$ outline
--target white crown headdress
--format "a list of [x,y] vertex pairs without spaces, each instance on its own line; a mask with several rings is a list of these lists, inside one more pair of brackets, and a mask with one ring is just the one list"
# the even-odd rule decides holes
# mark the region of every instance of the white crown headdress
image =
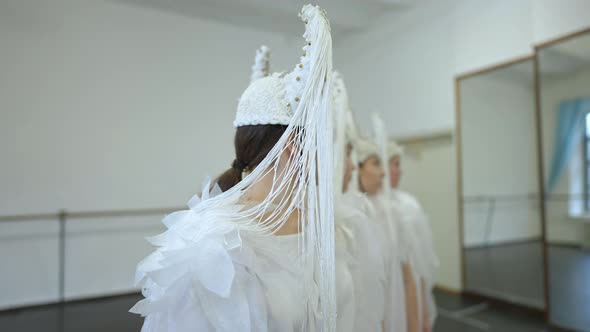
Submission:
[[256,51],[255,62],[252,67],[251,82],[253,82],[261,78],[267,77],[270,73],[270,50],[267,46],[263,45]]
[[[313,82],[314,55],[321,54],[325,51],[325,46],[318,34],[318,29],[324,23],[317,23],[322,19],[327,22],[325,12],[316,6],[307,5],[302,10],[300,16],[306,25],[306,30],[303,36],[306,40],[307,44],[302,48],[303,52],[300,61],[290,73],[270,73],[270,52],[266,46],[262,46],[257,52],[255,59],[255,63],[252,68],[251,84],[244,92],[239,100],[234,127],[238,127],[250,125],[288,125],[294,113],[302,101],[304,89],[309,86],[317,86],[318,82]],[[329,25],[327,25],[328,32],[329,34]]]
[[400,145],[395,141],[394,140],[390,140],[388,144],[388,158],[390,159],[396,156],[403,156],[404,152],[404,147]]
[[373,156],[380,157],[378,146],[371,140],[367,138],[357,138],[354,143],[354,148],[357,154],[358,160],[361,163]]

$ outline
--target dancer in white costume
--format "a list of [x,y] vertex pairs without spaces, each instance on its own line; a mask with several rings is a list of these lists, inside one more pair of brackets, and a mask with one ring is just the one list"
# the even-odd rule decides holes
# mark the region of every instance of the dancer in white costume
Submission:
[[203,192],[189,201],[189,210],[176,212],[166,217],[163,222],[169,230],[149,240],[159,249],[138,264],[137,279],[145,298],[131,310],[146,317],[142,331],[173,332],[202,331],[335,331],[336,323],[333,193],[333,159],[332,120],[329,112],[331,100],[332,49],[329,24],[324,12],[317,6],[303,6],[301,17],[306,25],[304,37],[306,41],[300,61],[290,73],[269,75],[264,68],[240,97],[236,118],[236,159],[229,170],[218,179],[223,191],[216,187],[210,192],[211,185],[206,182]]
[[370,240],[374,238],[371,227],[374,223],[369,220],[369,215],[374,215],[368,200],[356,190],[352,189],[350,184],[355,168],[352,156],[352,143],[356,135],[348,104],[348,98],[345,85],[341,75],[335,71],[333,78],[333,93],[334,97],[333,112],[335,116],[335,191],[335,217],[337,277],[338,295],[338,331],[382,331],[382,324],[384,312],[384,273],[383,264],[380,253]]
[[401,167],[401,159],[404,155],[403,148],[394,141],[390,141],[387,149],[389,181],[391,201],[398,215],[404,237],[403,245],[406,249],[405,254],[412,270],[418,291],[417,302],[419,317],[419,331],[431,331],[436,317],[436,307],[432,291],[434,280],[434,274],[439,265],[439,261],[435,251],[431,228],[427,217],[417,199],[410,194],[397,188],[402,174]]
[[345,124],[342,114],[344,111],[342,105],[342,79],[338,73],[334,71],[332,91],[333,96],[332,110],[334,118],[334,143],[335,149],[334,162],[335,166],[334,189],[335,222],[336,266],[337,304],[338,317],[337,320],[337,331],[341,332],[354,331],[354,324],[356,317],[356,304],[353,277],[351,272],[355,264],[353,255],[350,249],[350,245],[354,239],[351,234],[348,220],[351,214],[346,211],[341,199],[342,193],[349,181],[353,171],[353,166],[350,161],[349,154],[345,146]]
[[356,139],[355,148],[358,154],[359,166],[359,176],[358,181],[360,190],[365,193],[371,202],[375,210],[374,226],[377,230],[372,240],[379,245],[379,249],[384,265],[385,276],[383,330],[390,332],[407,331],[407,322],[405,304],[405,293],[399,244],[400,240],[392,209],[383,191],[383,180],[385,175],[377,145],[372,141],[365,139]]
[[426,220],[420,220],[425,217],[420,208],[416,211],[416,207],[405,194],[396,192],[392,187],[394,183],[396,187],[399,181],[400,169],[395,167],[400,165],[392,155],[401,155],[401,148],[388,142],[387,134],[384,123],[378,115],[374,113],[373,118],[375,137],[379,152],[379,159],[387,162],[387,170],[384,174],[384,182],[383,195],[379,196],[379,204],[381,209],[389,212],[390,219],[398,236],[398,245],[404,282],[406,315],[407,319],[407,332],[431,332],[431,320],[428,314],[433,313],[434,308],[428,308],[426,288],[430,296],[433,274],[438,262],[432,249],[432,237],[427,241],[422,241],[425,237],[420,235],[423,231],[422,223]]

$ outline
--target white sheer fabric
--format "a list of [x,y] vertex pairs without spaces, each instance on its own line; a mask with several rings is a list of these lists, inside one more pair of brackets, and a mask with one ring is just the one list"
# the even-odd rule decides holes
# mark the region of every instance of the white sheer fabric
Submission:
[[390,332],[403,331],[407,331],[408,327],[407,322],[405,296],[405,288],[402,267],[403,258],[401,254],[402,250],[401,248],[400,231],[396,219],[398,218],[395,214],[387,197],[383,194],[378,194],[370,199],[373,204],[376,211],[376,224],[379,231],[379,237],[378,239],[381,244],[381,252],[383,256],[385,267],[386,282],[385,287],[385,303],[384,330]]
[[[320,329],[318,312],[319,298],[318,288],[312,271],[304,267],[298,234],[283,236],[261,236],[246,229],[240,229],[235,223],[213,218],[203,218],[191,209],[170,214],[164,221],[168,231],[150,240],[160,248],[139,264],[137,277],[138,281],[145,280],[143,294],[146,298],[134,306],[131,311],[146,316],[142,331],[166,332],[196,331],[315,331]],[[232,204],[219,208],[228,209],[242,209],[244,205]]]
[[431,228],[428,219],[416,198],[406,192],[397,189],[391,191],[389,195],[392,205],[398,216],[402,242],[402,254],[404,258],[410,265],[420,279],[424,281],[426,288],[426,297],[428,312],[428,318],[432,326],[436,317],[436,306],[432,292],[432,288],[434,284],[434,275],[439,265],[439,261],[435,251]]
[[[379,231],[374,220],[374,211],[370,203],[362,193],[348,192],[341,196],[335,207],[337,232],[344,235],[336,237],[338,247],[346,253],[336,253],[337,260],[344,255],[350,262],[349,266],[354,294],[355,310],[353,325],[342,329],[344,331],[381,331],[385,310],[385,286],[386,282],[384,262],[382,254],[381,241],[377,240]],[[343,313],[339,308],[339,317]]]

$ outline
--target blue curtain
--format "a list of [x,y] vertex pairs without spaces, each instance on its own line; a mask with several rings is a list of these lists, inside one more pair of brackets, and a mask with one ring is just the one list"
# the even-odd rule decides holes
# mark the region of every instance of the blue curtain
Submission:
[[581,142],[584,131],[586,113],[590,112],[590,98],[579,98],[579,99],[564,101],[560,103],[557,115],[557,124],[554,148],[547,187],[548,194],[552,192],[571,158],[578,143]]

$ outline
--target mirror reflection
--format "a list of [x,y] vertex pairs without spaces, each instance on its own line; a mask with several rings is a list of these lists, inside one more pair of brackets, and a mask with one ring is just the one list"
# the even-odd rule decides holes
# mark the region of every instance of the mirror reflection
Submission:
[[529,59],[459,79],[462,165],[463,248],[465,288],[470,292],[539,309],[544,309],[544,266],[542,236],[542,226],[539,201],[539,186],[535,118],[534,74],[533,61]]
[[590,245],[590,34],[584,34],[540,49],[538,53],[539,65],[539,86],[543,140],[545,178],[547,195],[545,201],[549,266],[551,321],[557,325],[577,330],[586,330],[590,324],[590,255],[588,249]]

